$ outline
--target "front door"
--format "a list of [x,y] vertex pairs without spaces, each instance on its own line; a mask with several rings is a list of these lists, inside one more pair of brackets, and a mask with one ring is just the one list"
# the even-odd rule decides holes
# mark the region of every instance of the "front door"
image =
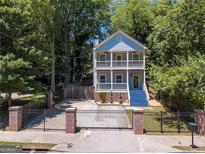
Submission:
[[133,89],[139,89],[139,76],[137,75],[133,75]]

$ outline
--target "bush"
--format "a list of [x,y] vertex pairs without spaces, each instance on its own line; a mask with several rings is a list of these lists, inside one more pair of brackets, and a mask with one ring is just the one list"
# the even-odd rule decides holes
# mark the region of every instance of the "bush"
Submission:
[[[178,109],[186,111],[194,110],[192,109],[197,108],[202,108],[203,110],[205,103],[205,61],[203,58],[199,59],[192,59],[190,58],[188,62],[181,66],[169,67],[171,66],[161,66],[163,67],[156,66],[152,66],[149,73],[150,73],[151,84],[160,97],[160,99],[166,100],[166,103],[170,103],[169,105],[173,107],[174,106]],[[169,104],[164,104],[167,105]]]
[[102,103],[105,103],[107,94],[103,92],[104,93],[100,93],[99,95],[101,99]]

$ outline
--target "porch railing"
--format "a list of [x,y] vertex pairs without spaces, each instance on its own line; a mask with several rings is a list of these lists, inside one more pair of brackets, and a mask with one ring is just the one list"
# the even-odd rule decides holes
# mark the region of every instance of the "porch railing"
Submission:
[[126,90],[127,88],[127,83],[111,83],[113,84],[109,83],[97,83],[97,90],[111,90],[111,85],[113,85],[112,88],[113,86],[113,90]]
[[126,90],[127,88],[127,83],[113,83],[113,89],[116,90]]
[[112,66],[127,66],[127,61],[125,60],[113,60],[112,62]]
[[129,60],[129,66],[144,66],[144,61],[142,60]]
[[[129,60],[128,63],[128,67],[139,66],[139,67],[143,67],[144,65],[144,61],[142,60]],[[127,60],[113,60],[112,62],[112,66],[115,67],[123,67],[121,66],[127,67]],[[111,62],[110,60],[108,61],[96,61],[96,66],[99,67],[109,67],[111,66]]]
[[97,90],[110,90],[111,88],[111,83],[97,83]]
[[110,67],[111,61],[97,61],[96,64],[97,67]]

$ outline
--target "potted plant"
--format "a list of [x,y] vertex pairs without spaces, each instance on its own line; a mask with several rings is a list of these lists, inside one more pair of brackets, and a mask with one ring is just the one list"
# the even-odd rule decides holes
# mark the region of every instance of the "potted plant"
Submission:
[[102,103],[105,103],[106,99],[106,93],[103,92],[99,94],[99,95],[101,99]]

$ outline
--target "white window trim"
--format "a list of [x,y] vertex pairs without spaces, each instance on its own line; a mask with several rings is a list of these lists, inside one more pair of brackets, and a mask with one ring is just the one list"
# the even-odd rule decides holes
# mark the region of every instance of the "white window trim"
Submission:
[[[99,74],[99,83],[107,83],[107,74]],[[101,82],[100,78],[101,80],[101,76],[105,76],[105,82]]]
[[[99,60],[102,61],[106,61],[107,59],[107,54],[105,53],[100,53],[99,56]],[[103,54],[105,56],[105,60],[102,60],[101,57]]]
[[115,83],[118,83],[117,80],[117,76],[121,76],[122,77],[122,81],[120,82],[119,83],[123,83],[123,74],[115,74]]

